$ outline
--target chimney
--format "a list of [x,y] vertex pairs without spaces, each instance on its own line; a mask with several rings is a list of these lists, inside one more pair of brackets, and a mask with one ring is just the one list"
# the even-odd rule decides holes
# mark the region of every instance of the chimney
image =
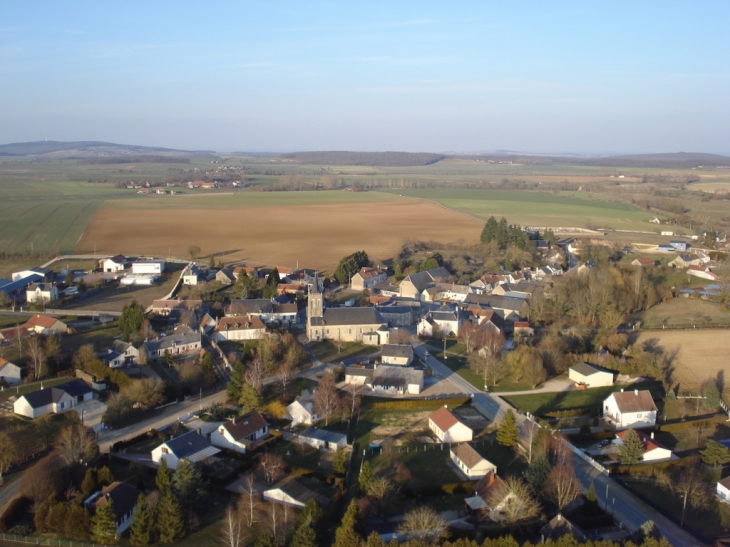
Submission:
[[236,416],[234,416],[232,420],[232,424],[235,425],[236,425]]
[[620,391],[621,391],[622,394],[624,391],[624,390],[622,387]]
[[635,389],[634,391],[636,396],[637,395],[638,397],[638,391],[639,393],[638,389]]
[[654,431],[652,431],[650,436],[652,440],[653,438],[654,440],[655,435]]
[[202,435],[202,433],[201,428],[196,428],[196,432],[198,435]]

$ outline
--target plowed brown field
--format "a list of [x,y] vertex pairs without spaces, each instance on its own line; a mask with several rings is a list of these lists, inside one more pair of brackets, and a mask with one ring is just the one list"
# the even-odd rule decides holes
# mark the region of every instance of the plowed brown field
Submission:
[[711,378],[717,378],[719,372],[723,371],[726,392],[730,391],[730,359],[728,359],[728,339],[730,339],[730,331],[723,329],[690,329],[677,331],[643,331],[639,337],[640,342],[652,341],[669,353],[677,351],[675,362],[674,380],[679,383],[681,391],[697,391],[702,383]]
[[339,260],[352,252],[364,249],[372,259],[379,260],[394,257],[404,239],[433,240],[445,243],[460,241],[477,243],[483,223],[445,209],[429,202],[404,200],[399,202],[335,205],[298,206],[231,209],[147,210],[143,211],[104,209],[96,213],[79,242],[75,252],[83,253],[92,252],[95,244],[97,253],[168,256],[186,257],[188,246],[199,245],[203,256],[214,254],[226,262],[242,261],[251,265],[272,266],[295,266],[333,270]]

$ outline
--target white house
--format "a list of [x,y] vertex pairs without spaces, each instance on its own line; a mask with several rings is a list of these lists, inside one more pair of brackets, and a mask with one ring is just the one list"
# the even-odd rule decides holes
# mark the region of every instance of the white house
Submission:
[[314,499],[320,506],[328,504],[328,500],[324,497],[307,488],[299,482],[293,476],[289,476],[284,479],[263,492],[263,496],[264,500],[274,503],[285,505],[299,509],[302,509],[308,501]]
[[134,520],[134,514],[140,492],[137,488],[129,484],[120,482],[115,482],[99,491],[98,491],[84,501],[85,507],[93,513],[103,507],[111,501],[113,510],[116,516],[116,536],[119,537],[123,532],[127,530]]
[[317,421],[319,418],[314,409],[312,398],[312,394],[306,389],[303,394],[291,404],[287,406],[287,417],[292,420],[292,426],[300,424],[310,425]]
[[30,332],[34,332],[38,334],[48,335],[53,334],[64,334],[68,332],[68,326],[60,320],[52,317],[36,314],[27,320],[22,326],[26,328]]
[[417,329],[418,335],[428,337],[434,336],[435,333],[439,332],[444,335],[458,335],[463,316],[459,310],[454,310],[447,306],[443,306],[435,311],[428,312],[418,324]]
[[[654,440],[652,432],[651,436],[641,431],[636,431],[643,444],[643,450],[642,463],[654,463],[671,460],[677,458],[671,450]],[[628,429],[619,432],[613,442],[617,446],[621,446],[630,430]]]
[[247,447],[250,447],[258,441],[269,437],[269,424],[261,414],[254,410],[244,415],[225,422],[212,432],[210,438],[213,445],[220,448],[224,448],[236,451],[242,453],[246,453]]
[[608,423],[617,429],[637,428],[654,426],[656,424],[657,408],[652,398],[650,391],[646,390],[636,390],[626,392],[622,391],[613,393],[603,402],[604,416]]
[[730,504],[730,477],[726,477],[717,483],[716,490],[717,497],[722,501],[726,503]]
[[108,350],[109,353],[114,352],[123,358],[123,364],[129,366],[137,364],[138,360],[139,360],[140,350],[129,343],[116,339]]
[[160,275],[165,269],[165,261],[136,261],[132,263],[132,274],[155,274]]
[[199,277],[200,271],[195,263],[187,265],[183,273],[183,285],[194,286],[198,284]]
[[205,438],[198,431],[189,431],[189,432],[163,443],[154,449],[151,453],[151,458],[153,462],[159,464],[164,459],[170,469],[175,470],[181,460],[185,459],[192,463],[198,462],[220,453],[220,449],[211,446]]
[[12,385],[17,384],[21,382],[21,368],[11,362],[4,359],[0,358],[0,381],[4,380],[7,384]]
[[59,298],[59,294],[57,286],[52,283],[31,283],[26,290],[26,301],[29,303],[43,303],[55,301]]
[[105,365],[111,368],[119,368],[125,366],[126,360],[124,356],[110,348],[106,352],[101,358]]
[[347,445],[347,436],[343,434],[316,428],[311,427],[306,429],[298,435],[298,442],[321,449],[328,451],[335,451],[339,448],[345,448]]
[[102,270],[105,272],[110,273],[120,272],[127,268],[128,264],[127,258],[123,255],[119,254],[112,257],[107,258],[101,261]]
[[21,396],[14,402],[14,413],[31,418],[35,418],[50,413],[59,413],[93,399],[94,392],[83,380],[75,379],[68,382],[55,386],[28,393]]
[[719,279],[719,276],[711,271],[707,266],[701,265],[702,266],[689,265],[686,272],[689,275],[701,278],[715,281]]
[[376,284],[383,282],[387,280],[387,272],[378,268],[362,267],[351,279],[351,289],[356,290],[363,290],[372,288]]
[[469,479],[476,480],[480,479],[489,473],[497,474],[497,467],[493,464],[484,458],[472,447],[467,442],[450,449],[450,457],[452,461]]
[[424,376],[423,371],[401,366],[380,365],[374,368],[352,367],[347,367],[345,371],[345,384],[361,385],[374,391],[395,394],[419,394],[423,390]]
[[458,420],[456,416],[444,406],[433,413],[429,416],[429,427],[442,443],[455,443],[472,441],[473,431],[467,426]]
[[223,317],[217,322],[213,331],[210,336],[216,341],[233,340],[244,340],[261,339],[265,337],[267,333],[267,326],[256,316],[235,316],[233,317]]
[[589,388],[614,385],[614,373],[610,371],[589,363],[582,362],[575,365],[569,368],[569,379],[579,384],[584,384]]
[[381,361],[384,364],[407,366],[412,363],[414,354],[412,346],[408,344],[386,344],[382,346]]

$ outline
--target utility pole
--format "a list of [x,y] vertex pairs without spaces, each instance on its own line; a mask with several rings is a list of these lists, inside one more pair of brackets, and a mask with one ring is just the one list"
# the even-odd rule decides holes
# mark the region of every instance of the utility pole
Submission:
[[684,521],[685,515],[686,506],[687,502],[687,492],[684,493],[683,508],[681,522],[680,527],[683,528]]

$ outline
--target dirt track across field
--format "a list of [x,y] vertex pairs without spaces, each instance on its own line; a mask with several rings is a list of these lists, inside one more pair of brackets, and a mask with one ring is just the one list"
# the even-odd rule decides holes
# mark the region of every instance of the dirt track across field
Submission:
[[723,329],[690,329],[686,330],[662,331],[643,331],[638,340],[642,342],[653,341],[667,352],[671,353],[677,351],[674,363],[674,380],[679,383],[682,392],[697,391],[702,383],[711,378],[717,378],[719,372],[723,373],[726,393],[730,391],[730,360],[728,360],[728,338],[730,338],[730,331]]
[[449,211],[432,203],[416,201],[361,204],[272,207],[241,209],[207,209],[142,211],[104,209],[95,215],[77,246],[76,252],[94,251],[94,243],[98,253],[148,254],[162,257],[168,255],[185,257],[189,246],[196,245],[201,248],[203,257],[213,254],[226,262],[243,261],[250,265],[295,267],[298,260],[300,266],[332,271],[342,257],[364,248],[372,260],[380,260],[394,257],[405,239],[432,240],[447,243],[460,241],[477,243],[483,223]]

